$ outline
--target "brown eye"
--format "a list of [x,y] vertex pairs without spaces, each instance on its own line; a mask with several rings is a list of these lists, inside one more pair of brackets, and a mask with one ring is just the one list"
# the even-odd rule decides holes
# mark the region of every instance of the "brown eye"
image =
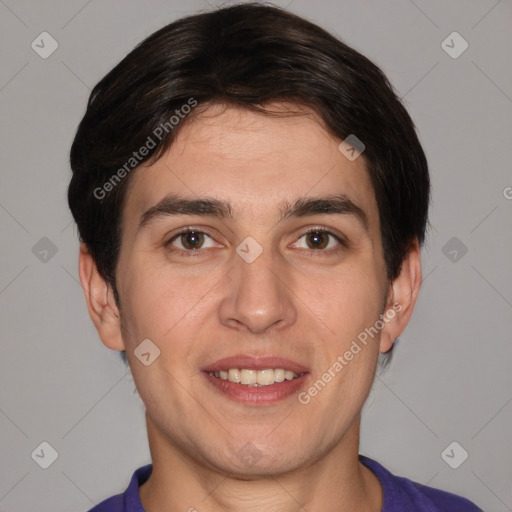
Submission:
[[192,251],[201,249],[210,248],[215,246],[213,239],[205,233],[198,231],[187,231],[177,235],[170,240],[168,244],[178,249],[186,251]]
[[191,250],[197,249],[201,247],[204,242],[204,234],[197,232],[189,232],[180,234],[180,240],[182,245],[184,249]]
[[306,242],[309,248],[314,249],[322,249],[326,248],[329,243],[329,234],[324,232],[313,232],[306,235]]
[[313,230],[301,236],[293,245],[296,248],[312,250],[319,250],[332,249],[342,244],[339,238],[328,231],[318,230],[317,231]]

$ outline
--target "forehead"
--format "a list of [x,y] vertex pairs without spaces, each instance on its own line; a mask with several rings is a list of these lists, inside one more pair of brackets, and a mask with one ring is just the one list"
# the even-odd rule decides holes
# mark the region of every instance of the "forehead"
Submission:
[[[208,196],[231,202],[235,218],[255,214],[260,222],[275,215],[275,210],[281,208],[284,202],[290,203],[301,197],[322,197],[335,194],[344,194],[366,211],[371,224],[378,223],[378,214],[373,191],[363,156],[351,162],[339,151],[338,146],[341,141],[327,132],[318,118],[313,112],[300,107],[280,104],[267,107],[277,114],[265,114],[234,107],[212,106],[188,121],[182,126],[168,151],[155,164],[137,169],[133,176],[125,206],[125,215],[134,219],[170,193],[190,198]],[[291,107],[295,114],[286,113]]]

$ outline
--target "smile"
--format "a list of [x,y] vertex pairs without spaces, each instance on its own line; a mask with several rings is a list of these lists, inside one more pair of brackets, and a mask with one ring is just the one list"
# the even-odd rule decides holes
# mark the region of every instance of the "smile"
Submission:
[[257,370],[232,368],[230,369],[208,372],[211,376],[234,383],[256,387],[267,386],[277,383],[294,380],[301,375],[290,370],[286,370],[282,368]]
[[309,368],[293,360],[277,356],[261,355],[238,354],[230,357],[226,357],[199,368],[210,388],[217,394],[239,403],[254,406],[262,406],[274,404],[297,394],[306,385],[310,375]]

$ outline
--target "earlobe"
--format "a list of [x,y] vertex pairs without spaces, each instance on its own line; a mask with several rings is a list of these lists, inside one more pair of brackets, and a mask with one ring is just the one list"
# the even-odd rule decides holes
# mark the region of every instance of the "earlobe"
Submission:
[[86,245],[83,242],[80,247],[79,262],[79,275],[90,316],[103,343],[109,348],[113,350],[125,350],[124,343],[121,332],[120,314],[114,298],[114,294],[111,285],[102,277],[97,268],[96,264],[89,251]]
[[384,353],[389,351],[392,347],[394,342],[402,333],[405,329],[411,317],[420,290],[422,278],[420,251],[419,245],[416,241],[411,247],[406,257],[402,263],[400,273],[390,285],[388,302],[384,316],[386,320],[383,328],[381,332],[380,347],[380,352]]

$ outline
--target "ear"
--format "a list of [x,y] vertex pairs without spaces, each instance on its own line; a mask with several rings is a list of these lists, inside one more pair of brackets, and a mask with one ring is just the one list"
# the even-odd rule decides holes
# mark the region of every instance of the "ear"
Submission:
[[410,319],[420,290],[422,278],[420,250],[417,240],[410,249],[405,259],[402,263],[401,269],[399,274],[391,284],[388,293],[388,299],[384,316],[384,326],[381,332],[380,345],[380,352],[384,353],[389,351],[392,347],[395,341],[402,333],[405,329]]
[[124,350],[124,342],[122,338],[121,329],[120,314],[116,304],[112,288],[100,274],[94,261],[86,245],[83,242],[80,247],[79,260],[79,275],[85,296],[89,313],[92,320],[104,345],[113,350]]

